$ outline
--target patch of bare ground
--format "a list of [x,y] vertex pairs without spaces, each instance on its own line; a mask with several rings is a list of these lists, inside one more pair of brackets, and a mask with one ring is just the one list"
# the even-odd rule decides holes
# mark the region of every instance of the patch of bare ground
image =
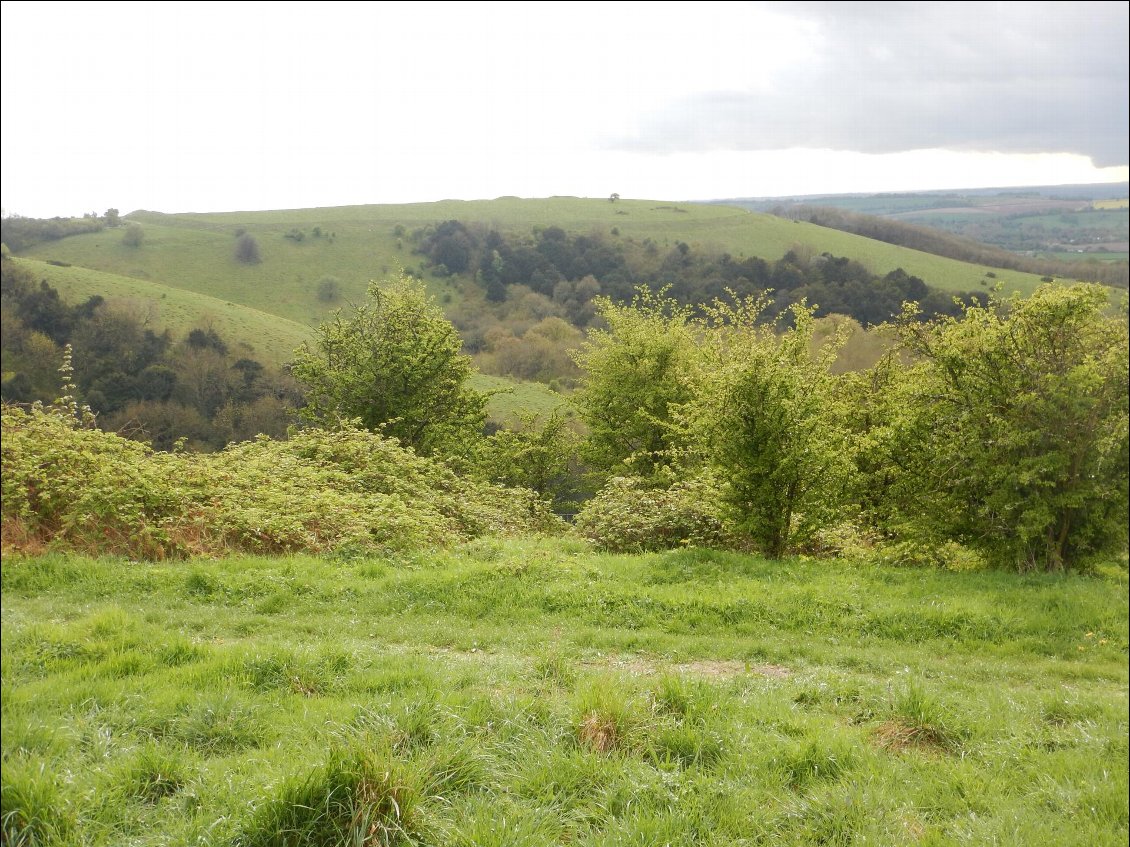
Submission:
[[790,676],[793,671],[783,666],[766,663],[752,663],[734,660],[699,660],[682,663],[665,663],[635,657],[629,658],[620,658],[610,657],[604,662],[590,662],[586,664],[606,664],[613,669],[643,676],[664,672],[699,676],[717,679],[727,679],[749,675],[777,678],[785,678]]

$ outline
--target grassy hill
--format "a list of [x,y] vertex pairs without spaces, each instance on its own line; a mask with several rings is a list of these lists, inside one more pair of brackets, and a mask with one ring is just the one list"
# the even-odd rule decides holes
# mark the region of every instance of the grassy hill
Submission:
[[[57,289],[67,302],[79,302],[98,294],[109,300],[126,304],[146,317],[151,326],[168,330],[176,337],[182,337],[192,329],[203,326],[211,327],[223,338],[233,340],[243,354],[276,366],[288,361],[297,347],[312,336],[311,327],[279,316],[187,289],[77,266],[60,266],[29,257],[15,260]],[[493,420],[504,421],[523,411],[546,415],[565,402],[564,398],[539,383],[528,383],[486,374],[474,374],[471,379],[472,388],[489,394],[488,411]]]
[[[880,275],[899,267],[934,286],[953,291],[978,290],[987,269],[829,229],[726,206],[638,200],[610,201],[572,198],[527,199],[505,198],[488,201],[444,201],[435,203],[256,212],[174,215],[137,211],[126,217],[144,227],[146,239],[138,249],[125,246],[117,229],[37,245],[24,254],[197,292],[313,326],[332,306],[316,299],[317,284],[327,275],[339,279],[344,300],[362,298],[368,281],[391,273],[398,264],[415,269],[421,264],[407,240],[394,234],[398,225],[406,231],[451,219],[488,224],[505,231],[528,233],[533,227],[555,225],[572,232],[619,230],[619,239],[652,240],[662,247],[679,242],[774,261],[795,247],[853,258]],[[256,265],[243,265],[234,259],[235,234],[243,229],[258,240],[263,261]],[[1035,275],[998,269],[997,280],[1008,290],[1031,291],[1040,281]],[[427,278],[433,292],[457,301],[459,292],[449,279]],[[294,229],[306,233],[302,242],[285,237]],[[320,227],[323,237],[312,236],[313,227]]]

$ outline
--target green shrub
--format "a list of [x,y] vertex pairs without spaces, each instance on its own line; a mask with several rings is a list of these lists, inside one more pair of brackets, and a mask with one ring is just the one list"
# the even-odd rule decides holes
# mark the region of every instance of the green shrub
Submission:
[[721,547],[734,546],[735,540],[723,520],[715,487],[704,477],[678,482],[667,488],[654,488],[638,477],[615,477],[585,506],[576,518],[576,531],[599,547],[614,552],[663,550],[686,546]]
[[53,410],[3,408],[2,520],[5,549],[35,550],[48,547],[153,558],[236,551],[263,553],[398,550],[451,544],[488,534],[536,531],[554,528],[556,520],[534,493],[462,478],[441,462],[422,457],[377,434],[351,428],[303,431],[284,442],[263,437],[209,455],[162,453],[109,433],[77,426],[73,418]]

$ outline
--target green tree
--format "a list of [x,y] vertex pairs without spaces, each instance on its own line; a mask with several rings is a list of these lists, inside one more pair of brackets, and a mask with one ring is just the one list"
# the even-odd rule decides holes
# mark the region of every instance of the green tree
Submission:
[[568,419],[555,409],[544,421],[536,414],[519,414],[514,425],[499,430],[484,441],[476,463],[481,475],[490,481],[509,487],[527,488],[553,503],[555,509],[562,511],[576,511],[583,484],[577,459],[580,437],[571,429]]
[[668,454],[673,445],[672,411],[691,398],[691,390],[684,377],[696,353],[689,308],[681,307],[663,294],[640,288],[631,305],[620,305],[600,296],[594,302],[608,329],[595,329],[573,358],[586,374],[574,400],[589,430],[587,449],[596,467],[653,478],[671,460]]
[[258,264],[261,260],[261,256],[258,244],[255,238],[248,233],[244,232],[238,236],[235,251],[235,257],[237,261],[247,264]]
[[307,404],[301,413],[310,421],[331,425],[343,419],[359,419],[365,428],[386,433],[424,454],[465,455],[480,437],[485,417],[486,397],[465,385],[472,371],[470,358],[461,353],[461,338],[420,284],[403,274],[396,281],[370,285],[367,300],[348,314],[339,310],[317,329],[315,343],[305,343],[297,350],[291,372],[307,387]]
[[144,230],[138,223],[130,223],[126,228],[122,235],[121,241],[123,245],[133,248],[140,247],[144,240]]
[[1043,286],[1027,299],[1014,298],[967,309],[961,318],[943,318],[927,324],[917,323],[909,306],[900,325],[903,343],[922,360],[904,391],[903,416],[895,421],[896,438],[907,460],[917,459],[901,479],[902,510],[921,527],[970,546],[994,560],[1021,569],[1058,570],[1077,566],[1087,555],[1124,552],[1127,541],[1128,493],[1128,336],[1126,315],[1110,316],[1107,288],[1083,283],[1072,287]]
[[103,217],[105,225],[109,227],[118,227],[121,223],[120,214],[118,209],[114,208],[108,208]]
[[840,413],[836,379],[829,373],[838,348],[837,338],[813,350],[814,319],[812,310],[799,303],[791,308],[792,326],[778,334],[772,326],[758,322],[767,300],[750,298],[729,305],[718,302],[708,309],[709,325],[695,377],[696,396],[678,411],[692,455],[696,455],[722,484],[722,499],[734,527],[753,541],[767,556],[778,558],[839,516],[847,498],[853,473],[851,439]]

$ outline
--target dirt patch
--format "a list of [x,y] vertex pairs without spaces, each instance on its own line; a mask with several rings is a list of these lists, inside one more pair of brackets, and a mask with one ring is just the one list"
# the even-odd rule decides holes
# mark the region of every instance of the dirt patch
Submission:
[[[734,660],[700,660],[683,663],[664,663],[637,658],[622,659],[610,658],[606,664],[613,669],[643,676],[666,672],[699,676],[716,679],[729,679],[749,675],[776,678],[785,678],[790,676],[793,671],[783,666],[765,663],[750,663]],[[591,662],[587,664],[605,664],[596,662]]]

